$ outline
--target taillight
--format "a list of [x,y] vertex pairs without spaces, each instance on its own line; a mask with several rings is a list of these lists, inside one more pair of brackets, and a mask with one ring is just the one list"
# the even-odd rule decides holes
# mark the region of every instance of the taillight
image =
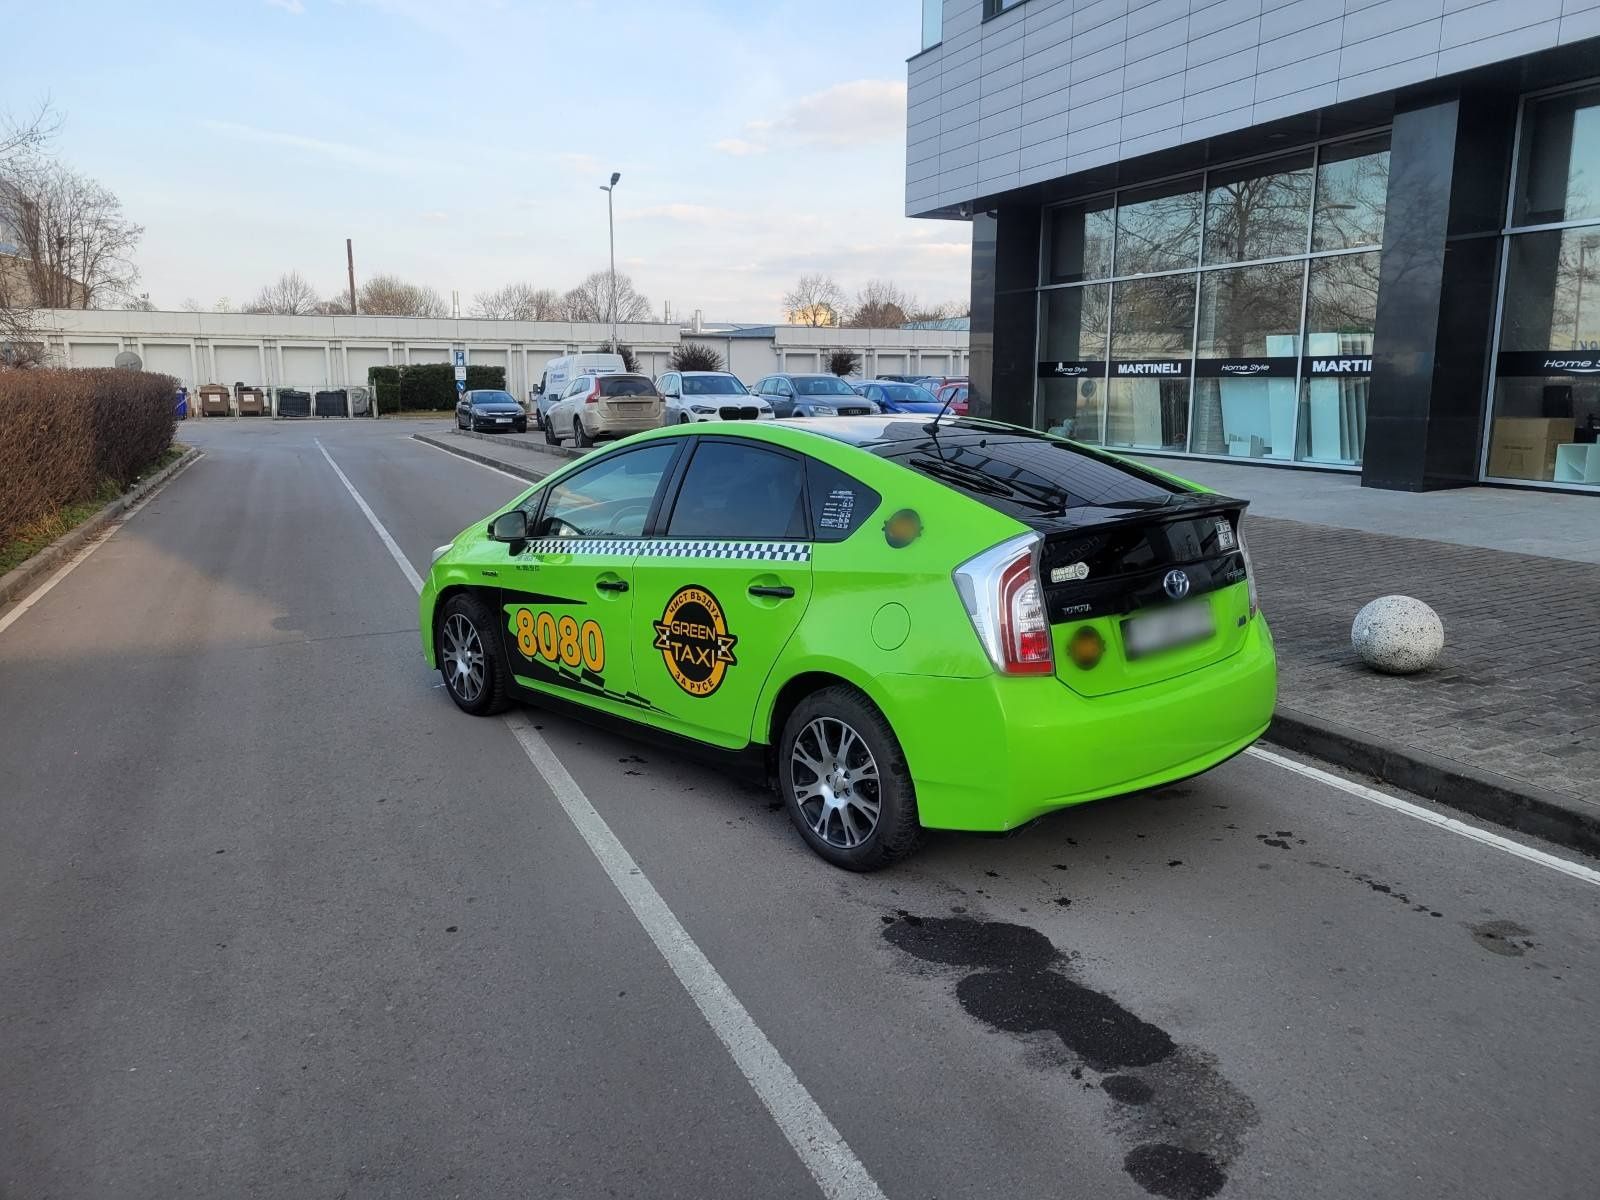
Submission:
[[600,398],[601,386],[598,381],[592,387],[585,401],[586,404],[596,404]]
[[1235,528],[1247,578],[1247,589],[1249,608],[1249,617],[1253,618],[1259,611],[1259,596],[1255,572],[1242,526],[1243,516],[1242,513]]
[[1008,674],[1050,674],[1053,670],[1051,633],[1036,565],[1039,535],[1030,533],[1013,538],[960,565],[953,573],[953,579],[979,639],[996,670]]

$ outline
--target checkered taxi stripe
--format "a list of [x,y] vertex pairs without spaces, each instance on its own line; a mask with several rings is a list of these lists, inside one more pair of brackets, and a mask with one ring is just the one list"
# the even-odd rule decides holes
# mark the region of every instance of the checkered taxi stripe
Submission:
[[529,548],[536,553],[579,555],[598,555],[795,562],[808,562],[811,556],[811,545],[804,542],[683,540],[677,539],[611,539],[545,538],[530,541]]

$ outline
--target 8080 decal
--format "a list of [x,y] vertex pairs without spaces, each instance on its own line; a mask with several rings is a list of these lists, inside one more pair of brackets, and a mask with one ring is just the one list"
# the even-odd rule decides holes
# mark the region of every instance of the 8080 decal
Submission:
[[592,620],[584,620],[581,624],[571,615],[554,616],[551,612],[517,608],[511,617],[518,651],[529,660],[541,659],[553,666],[560,665],[575,669],[581,666],[594,674],[602,674],[605,666],[605,650],[603,633],[598,623]]

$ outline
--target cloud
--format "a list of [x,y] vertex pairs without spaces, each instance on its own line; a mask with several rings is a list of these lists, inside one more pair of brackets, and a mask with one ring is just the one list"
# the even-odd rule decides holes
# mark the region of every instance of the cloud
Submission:
[[626,210],[619,216],[622,221],[656,220],[701,226],[712,226],[723,225],[741,220],[742,215],[731,210],[702,205],[682,203],[671,203],[634,210]]
[[746,132],[768,135],[802,144],[839,147],[864,145],[903,139],[905,134],[906,86],[904,82],[888,80],[859,80],[839,84],[801,98],[770,120],[752,121],[746,125]]
[[425,222],[432,224],[444,224],[449,222],[450,217],[447,212],[440,210],[425,211],[421,215],[421,219]]
[[600,174],[602,169],[599,160],[593,155],[587,153],[565,152],[555,156],[563,165],[576,174]]
[[261,129],[237,123],[207,119],[200,123],[203,128],[237,140],[288,147],[333,159],[356,167],[385,172],[411,172],[418,166],[413,160],[364,147],[291,133]]
[[768,146],[740,138],[725,138],[713,143],[713,149],[725,154],[735,157],[744,157],[763,154],[767,152]]
[[267,6],[281,9],[291,14],[300,15],[305,12],[302,0],[264,0]]

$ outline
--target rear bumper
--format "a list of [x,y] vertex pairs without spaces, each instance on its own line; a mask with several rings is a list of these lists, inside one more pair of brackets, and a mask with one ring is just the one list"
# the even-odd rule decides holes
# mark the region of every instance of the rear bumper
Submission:
[[994,832],[1013,829],[1055,809],[1166,784],[1207,770],[1245,749],[1266,731],[1276,700],[1276,666],[1271,636],[1264,619],[1257,617],[1241,650],[1227,659],[1170,680],[1100,697],[1082,697],[1053,678],[879,676],[874,682],[882,707],[899,737],[916,784],[921,821],[925,827]]
[[621,437],[661,427],[662,419],[659,411],[645,416],[628,416],[612,415],[597,411],[586,410],[581,415],[585,431],[591,438],[604,437]]

